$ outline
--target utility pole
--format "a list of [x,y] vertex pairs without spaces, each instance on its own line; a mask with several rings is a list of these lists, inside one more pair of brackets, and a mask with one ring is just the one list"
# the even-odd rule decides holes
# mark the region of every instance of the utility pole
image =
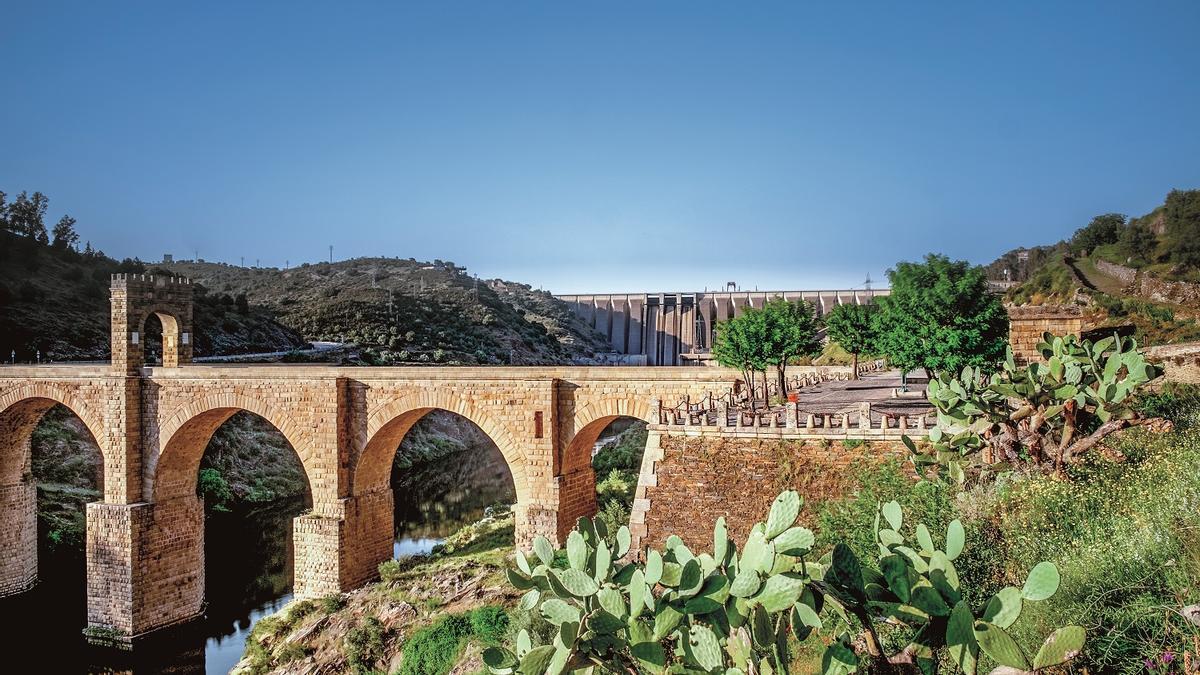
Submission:
[[331,265],[333,261],[333,245],[329,245],[329,261]]
[[255,267],[258,268],[262,267],[261,266],[260,263],[260,259],[256,258],[256,263]]
[[241,256],[240,259],[240,266],[243,267],[244,267],[244,256]]

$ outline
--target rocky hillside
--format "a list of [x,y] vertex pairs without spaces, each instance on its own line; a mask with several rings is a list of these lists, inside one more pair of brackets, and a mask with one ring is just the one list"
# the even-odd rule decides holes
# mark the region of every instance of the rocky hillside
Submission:
[[236,295],[245,294],[252,306],[267,308],[282,323],[310,340],[354,343],[363,348],[362,357],[367,363],[526,364],[560,363],[586,359],[606,349],[604,340],[572,315],[565,304],[524,284],[471,277],[463,268],[441,260],[430,263],[394,258],[362,258],[329,263],[305,264],[291,269],[251,268],[203,262],[179,262],[166,266],[174,273],[192,278],[219,293]]
[[1200,295],[1200,207],[1200,190],[1171,192],[1163,205],[1143,216],[1132,219],[1120,214],[1097,215],[1088,225],[1077,230],[1071,238],[1053,245],[1014,249],[987,266],[989,278],[1000,282],[1009,279],[1020,283],[1008,291],[1006,301],[1018,304],[1076,304],[1084,307],[1086,328],[1117,329],[1133,334],[1146,344],[1167,344],[1200,339],[1200,304],[1192,300]]
[[[14,350],[18,361],[33,361],[40,350],[43,360],[103,360],[109,357],[109,282],[113,272],[154,273],[156,269],[134,260],[117,261],[99,252],[84,254],[68,248],[59,248],[0,229],[0,352],[7,361]],[[307,346],[299,332],[276,321],[270,309],[241,303],[234,295],[215,293],[202,285],[197,287],[194,317],[196,337],[194,352],[196,356],[287,350]]]

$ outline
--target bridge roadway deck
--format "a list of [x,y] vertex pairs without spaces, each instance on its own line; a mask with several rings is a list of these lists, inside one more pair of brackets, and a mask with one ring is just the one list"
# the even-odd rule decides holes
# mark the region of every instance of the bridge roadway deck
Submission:
[[[169,368],[161,367],[142,367],[142,376],[154,379],[184,379],[188,378],[229,379],[316,379],[339,378],[374,380],[398,379],[459,380],[485,379],[490,380],[540,380],[553,379],[599,381],[674,381],[709,382],[727,387],[740,375],[737,370],[711,367],[653,366],[357,366],[313,364],[192,364]],[[0,378],[67,378],[112,376],[112,371],[106,362],[34,364],[5,364],[0,367]]]
[[861,402],[870,403],[874,411],[910,415],[930,410],[930,404],[922,397],[927,385],[924,377],[908,379],[911,397],[893,399],[892,392],[901,386],[901,372],[896,370],[865,374],[859,380],[823,382],[798,389],[797,408],[804,412],[816,414],[836,414],[856,412]]

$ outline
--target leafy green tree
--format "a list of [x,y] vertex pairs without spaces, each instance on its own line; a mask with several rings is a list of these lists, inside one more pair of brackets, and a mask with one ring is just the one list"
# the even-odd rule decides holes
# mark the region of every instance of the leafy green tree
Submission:
[[1094,217],[1089,225],[1076,231],[1071,241],[1071,249],[1076,252],[1084,252],[1094,249],[1099,246],[1116,243],[1119,239],[1127,219],[1124,214],[1110,213]]
[[51,243],[54,248],[61,249],[73,249],[77,244],[79,237],[74,228],[76,220],[68,215],[64,215],[53,228],[52,232],[53,238]]
[[1132,258],[1145,262],[1150,262],[1158,244],[1157,237],[1147,225],[1139,221],[1133,221],[1121,231],[1120,243],[1126,254]]
[[771,356],[767,349],[767,338],[768,328],[765,314],[760,310],[748,308],[742,315],[717,324],[713,347],[713,355],[722,366],[739,369],[743,374],[744,381],[751,387],[751,402],[754,406],[753,388],[755,383],[755,373],[763,372],[765,381],[765,371],[771,363]]
[[1166,234],[1172,261],[1193,268],[1200,267],[1200,190],[1190,190],[1186,191],[1174,190],[1166,197],[1165,214]]
[[876,316],[878,339],[877,348],[886,355],[891,364],[906,371],[922,367],[931,378],[934,371],[960,371],[965,365],[991,372],[1005,356],[1008,336],[1008,317],[999,297],[989,291],[984,270],[965,261],[952,261],[944,255],[928,254],[924,263],[901,262],[888,272],[891,288],[890,295],[878,298],[880,310]]
[[766,324],[766,343],[767,363],[775,366],[780,395],[787,394],[786,369],[788,362],[793,358],[818,355],[821,351],[821,345],[817,335],[820,323],[811,304],[802,300],[794,302],[778,297],[767,302],[761,310]]
[[835,306],[825,318],[827,336],[853,356],[852,379],[858,379],[859,357],[861,353],[873,350],[876,340],[876,323],[873,318],[878,309],[873,305],[844,304]]
[[27,237],[41,243],[47,243],[48,239],[44,223],[44,216],[48,206],[48,198],[40,192],[34,192],[32,196],[23,191],[18,195],[16,200],[8,206],[7,215],[7,226],[10,231]]

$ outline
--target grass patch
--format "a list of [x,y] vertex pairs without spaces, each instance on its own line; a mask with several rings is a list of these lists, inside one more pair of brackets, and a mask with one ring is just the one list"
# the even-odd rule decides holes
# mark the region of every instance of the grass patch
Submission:
[[443,616],[432,624],[415,632],[404,646],[400,675],[444,675],[452,668],[469,640],[476,639],[487,645],[498,644],[509,631],[509,618],[504,609],[496,606],[483,606],[468,613]]

